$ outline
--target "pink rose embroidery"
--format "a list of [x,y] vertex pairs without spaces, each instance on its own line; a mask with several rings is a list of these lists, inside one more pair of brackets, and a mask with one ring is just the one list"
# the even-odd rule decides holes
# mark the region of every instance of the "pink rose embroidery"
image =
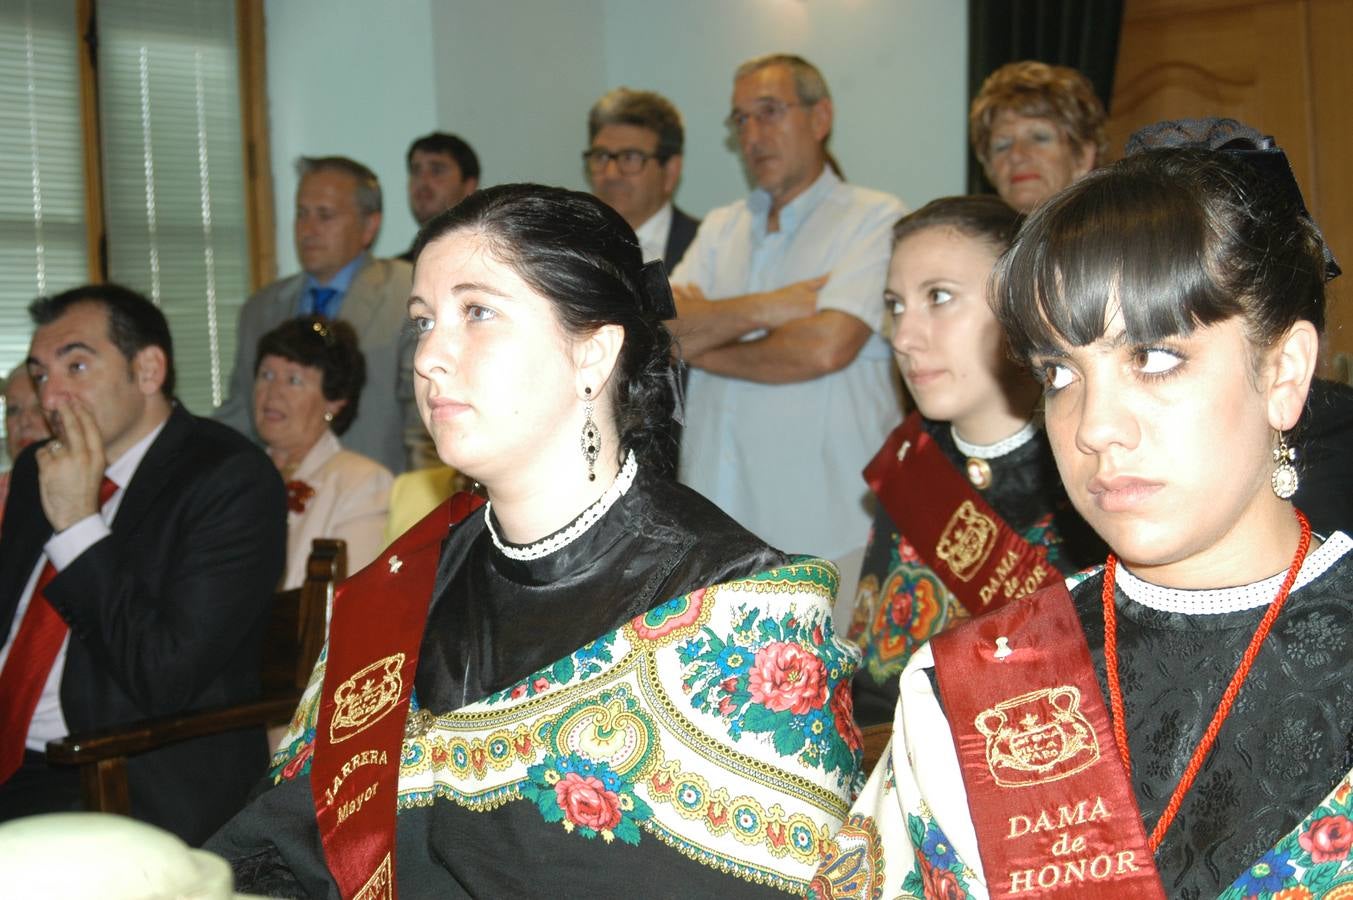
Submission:
[[900,538],[898,543],[899,557],[900,561],[904,563],[915,563],[920,561],[920,556],[913,546],[904,538]]
[[602,781],[593,776],[583,777],[571,771],[554,786],[557,803],[568,821],[575,825],[592,829],[599,832],[612,830],[622,821],[618,795],[606,790]]
[[1353,824],[1346,816],[1328,816],[1315,820],[1307,831],[1299,835],[1300,846],[1310,854],[1314,863],[1321,863],[1344,860],[1353,846]]
[[832,695],[831,708],[838,733],[852,751],[859,750],[862,745],[862,735],[853,718],[853,699],[850,681],[843,679],[837,685]]
[[303,745],[297,756],[284,767],[282,773],[283,778],[289,780],[293,778],[310,758],[313,754],[314,748],[314,742],[312,741]]
[[826,672],[821,660],[796,643],[777,642],[767,646],[758,652],[750,670],[749,687],[751,699],[775,712],[786,711],[799,715],[821,707],[827,700]]
[[925,897],[929,900],[964,900],[966,895],[959,885],[955,874],[948,869],[930,866],[923,867],[923,880]]

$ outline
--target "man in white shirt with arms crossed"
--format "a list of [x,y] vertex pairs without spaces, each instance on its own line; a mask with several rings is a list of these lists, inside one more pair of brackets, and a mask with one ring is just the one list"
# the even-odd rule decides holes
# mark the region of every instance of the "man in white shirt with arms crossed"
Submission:
[[900,416],[899,395],[886,342],[877,334],[883,319],[882,295],[890,252],[890,228],[906,209],[890,195],[845,184],[833,170],[826,146],[834,111],[825,82],[815,66],[796,56],[777,54],[747,61],[736,70],[729,126],[735,130],[745,167],[757,187],[748,198],[711,212],[672,279],[679,314],[671,324],[692,370],[681,454],[680,480],[705,494],[766,541],[789,552],[808,552],[840,561],[864,545],[871,522],[861,470]]

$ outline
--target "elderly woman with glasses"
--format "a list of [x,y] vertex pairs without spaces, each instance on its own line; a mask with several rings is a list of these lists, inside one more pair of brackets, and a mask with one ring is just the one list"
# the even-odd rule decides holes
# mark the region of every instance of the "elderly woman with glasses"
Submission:
[[1004,65],[986,78],[970,109],[970,140],[988,178],[1004,201],[1019,212],[1028,214],[1040,203],[1103,163],[1107,147],[1105,128],[1106,113],[1087,78],[1075,69],[1028,60]]

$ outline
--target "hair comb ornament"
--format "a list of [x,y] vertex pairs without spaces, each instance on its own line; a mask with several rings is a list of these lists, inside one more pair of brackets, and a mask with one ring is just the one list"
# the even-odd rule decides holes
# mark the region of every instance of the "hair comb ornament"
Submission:
[[1131,135],[1125,145],[1124,156],[1130,156],[1146,151],[1169,148],[1194,148],[1220,151],[1243,161],[1264,181],[1280,189],[1311,224],[1320,240],[1325,261],[1325,278],[1328,282],[1342,273],[1318,225],[1310,214],[1287,157],[1272,136],[1267,136],[1233,118],[1210,118],[1167,120],[1143,127]]
[[666,320],[676,317],[676,309],[665,265],[659,258],[647,262],[642,266],[641,276],[643,297],[647,311],[654,313],[658,318]]
[[323,341],[326,347],[331,348],[334,346],[335,340],[332,333],[326,323],[322,320],[317,318],[311,324],[312,329]]

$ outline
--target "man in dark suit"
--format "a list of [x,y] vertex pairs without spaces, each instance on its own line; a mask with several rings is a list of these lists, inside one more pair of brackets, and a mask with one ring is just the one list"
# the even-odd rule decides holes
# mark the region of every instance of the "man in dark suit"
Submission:
[[[45,742],[75,732],[256,698],[264,619],[285,560],[286,494],[275,467],[263,452],[227,426],[191,415],[175,402],[172,342],[165,317],[149,300],[123,287],[91,285],[35,301],[29,309],[36,328],[27,364],[55,438],[26,449],[16,461],[0,539],[0,793],[0,819],[79,807],[79,780],[74,772],[45,765]],[[239,807],[266,765],[266,743],[262,728],[184,742],[128,760],[132,813],[197,844]]]
[[419,416],[413,394],[412,361],[414,335],[407,325],[406,307],[411,287],[411,269],[404,261],[374,258],[368,253],[382,222],[382,194],[378,178],[366,166],[345,157],[302,157],[297,164],[299,178],[293,236],[302,271],[261,288],[240,310],[235,359],[227,397],[214,417],[255,439],[253,392],[259,339],[288,318],[312,314],[345,320],[357,331],[366,366],[366,381],[359,398],[359,412],[343,438],[345,448],[374,459],[395,473],[438,462],[429,436]]
[[619,212],[637,233],[646,259],[662,258],[669,273],[675,267],[694,238],[699,222],[671,203],[681,175],[684,130],[680,114],[667,99],[656,93],[619,87],[602,96],[591,108],[588,119],[589,148],[582,153],[593,194]]
[[[655,92],[619,87],[603,95],[591,108],[588,118],[589,147],[582,155],[593,194],[619,212],[636,232],[645,260],[661,259],[670,274],[694,239],[700,222],[674,205],[672,199],[681,175],[684,130],[680,114],[671,102]],[[677,417],[664,423],[659,469],[675,477],[681,433]],[[681,385],[683,392],[686,377],[683,369]]]

